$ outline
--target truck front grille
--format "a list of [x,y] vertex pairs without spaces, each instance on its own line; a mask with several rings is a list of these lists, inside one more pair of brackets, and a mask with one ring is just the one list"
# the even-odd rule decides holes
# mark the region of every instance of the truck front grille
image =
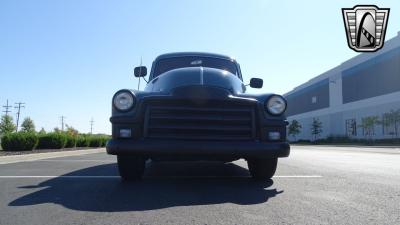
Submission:
[[151,138],[174,139],[197,140],[249,140],[255,138],[255,116],[254,109],[248,105],[244,106],[221,106],[215,105],[201,106],[149,105],[146,110],[146,114],[144,128],[144,138]]

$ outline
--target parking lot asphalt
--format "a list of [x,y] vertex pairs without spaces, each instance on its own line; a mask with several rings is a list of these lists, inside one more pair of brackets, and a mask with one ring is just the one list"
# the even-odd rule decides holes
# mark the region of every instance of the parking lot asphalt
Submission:
[[16,225],[21,224],[191,224],[376,224],[400,224],[400,154],[376,151],[338,147],[294,146],[290,157],[279,160],[276,176],[271,181],[257,182],[250,178],[245,161],[241,160],[230,163],[206,162],[162,162],[148,163],[144,180],[131,183],[124,183],[119,180],[115,157],[107,155],[103,152],[83,155],[67,156],[4,164],[0,165],[0,224]]

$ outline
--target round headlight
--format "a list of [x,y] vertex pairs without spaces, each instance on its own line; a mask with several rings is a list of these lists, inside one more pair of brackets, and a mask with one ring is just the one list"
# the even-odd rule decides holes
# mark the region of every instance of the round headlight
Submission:
[[132,108],[135,102],[135,99],[132,93],[127,91],[121,91],[114,96],[113,103],[115,107],[119,110],[124,111],[126,111]]
[[271,97],[266,101],[265,106],[266,110],[271,114],[275,115],[279,115],[283,113],[286,109],[286,102],[283,97],[275,95]]

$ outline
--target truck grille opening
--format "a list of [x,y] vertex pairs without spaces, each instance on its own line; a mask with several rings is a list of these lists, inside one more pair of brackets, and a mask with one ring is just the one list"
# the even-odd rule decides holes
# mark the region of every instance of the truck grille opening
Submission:
[[255,117],[254,108],[250,106],[226,106],[215,104],[217,105],[199,106],[151,105],[147,106],[144,128],[144,138],[174,139],[197,140],[249,140],[255,138]]

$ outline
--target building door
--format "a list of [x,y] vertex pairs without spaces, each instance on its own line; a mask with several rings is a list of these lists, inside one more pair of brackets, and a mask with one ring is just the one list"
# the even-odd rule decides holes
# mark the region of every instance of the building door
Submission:
[[348,137],[352,137],[357,136],[357,129],[356,120],[354,119],[348,119],[344,122],[346,122],[346,134]]

